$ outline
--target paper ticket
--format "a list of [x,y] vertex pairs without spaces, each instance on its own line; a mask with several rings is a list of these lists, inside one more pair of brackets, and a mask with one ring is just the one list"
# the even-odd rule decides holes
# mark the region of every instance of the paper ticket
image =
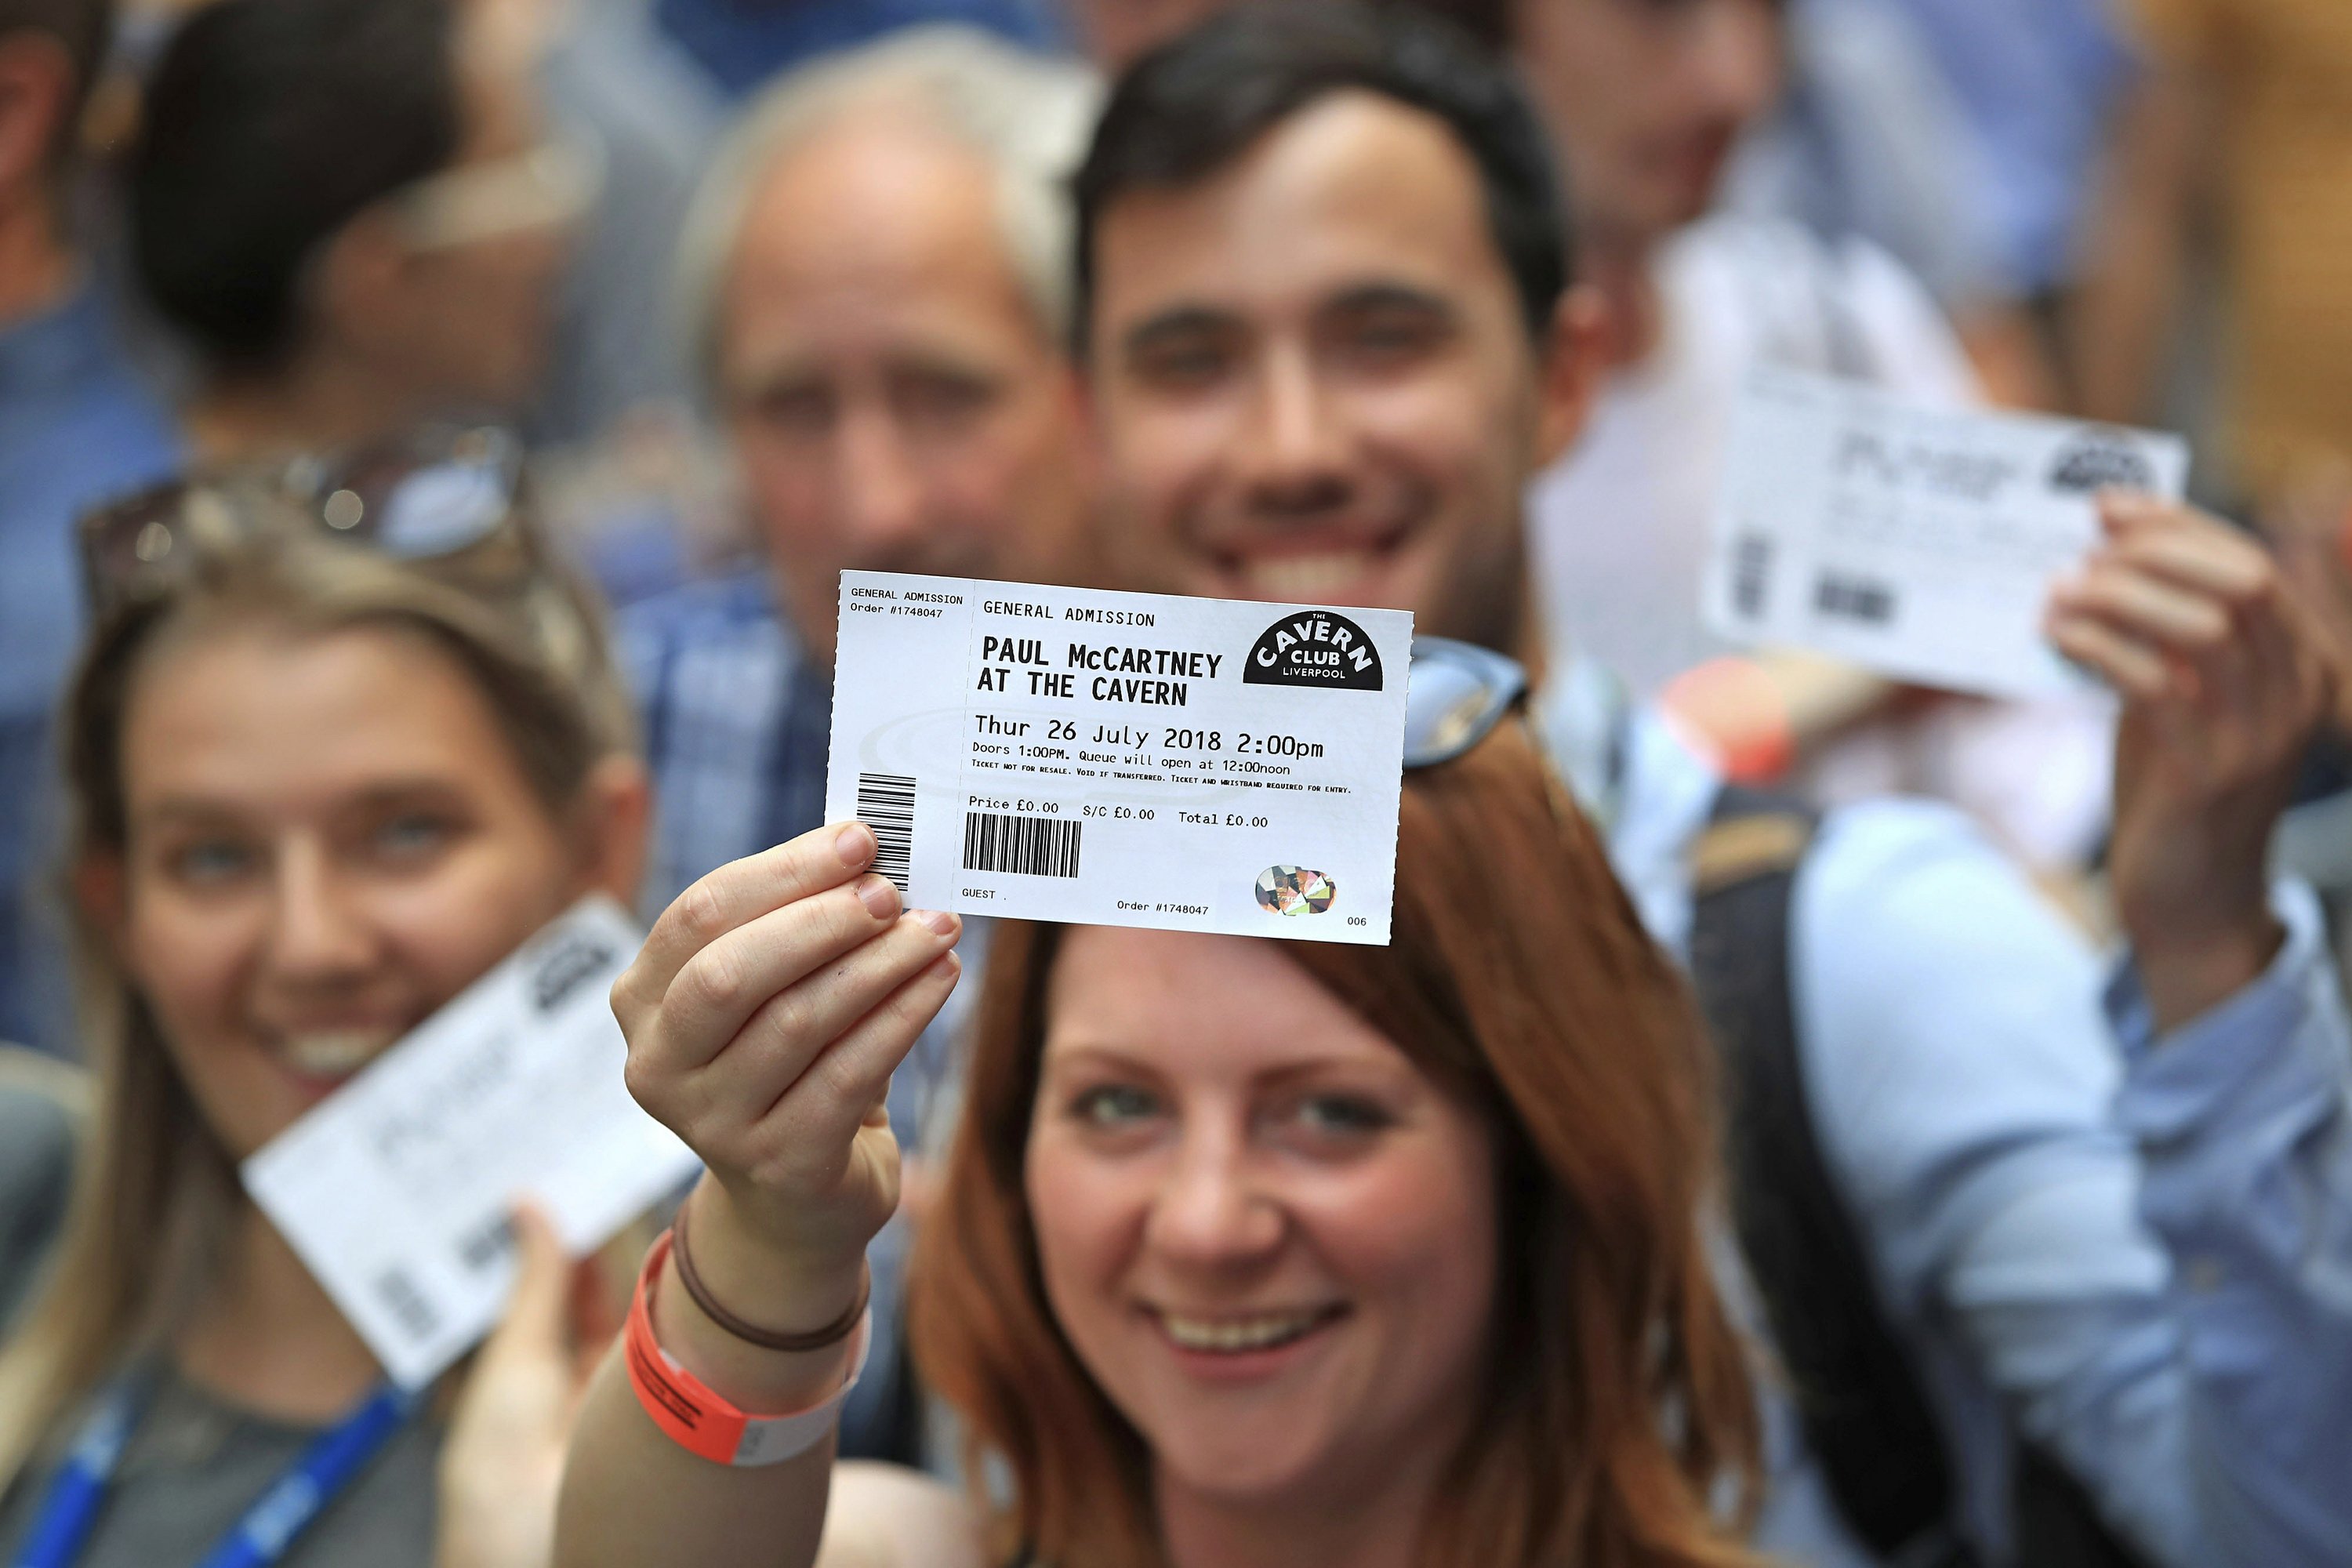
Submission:
[[1738,409],[1703,587],[1702,613],[1712,630],[1744,642],[1810,648],[1914,683],[1995,696],[2032,697],[2081,689],[2087,680],[2050,647],[2040,631],[2052,583],[2082,563],[2099,536],[2094,497],[2105,486],[2126,487],[2177,500],[2186,484],[2189,450],[2179,437],[2105,426],[1917,404],[1853,382],[1768,368],[1752,374]]
[[1389,937],[1412,630],[1410,615],[856,572],[843,574],[827,799],[828,819],[862,818],[879,841],[878,865],[915,906],[1028,919],[1385,944]]
[[608,1002],[610,985],[636,953],[641,934],[616,903],[599,897],[577,904],[243,1164],[244,1185],[332,1297],[394,1379],[412,1388],[429,1381],[483,1336],[502,1312],[513,1272],[509,1215],[518,1198],[532,1197],[575,1255],[595,1247],[698,1169],[692,1152],[633,1102],[623,1081],[625,1045]]

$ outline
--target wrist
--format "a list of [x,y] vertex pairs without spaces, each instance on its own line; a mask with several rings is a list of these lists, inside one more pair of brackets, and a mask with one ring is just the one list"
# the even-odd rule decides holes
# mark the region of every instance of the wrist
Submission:
[[[808,1331],[837,1320],[865,1287],[863,1252],[804,1253],[776,1242],[772,1232],[750,1222],[715,1179],[707,1176],[689,1196],[696,1265],[707,1290],[734,1314],[782,1332]],[[845,1342],[808,1351],[776,1351],[744,1342],[705,1313],[684,1285],[672,1253],[653,1281],[652,1314],[659,1342],[688,1371],[740,1407],[764,1410],[802,1408],[838,1386],[850,1351]]]
[[736,1315],[782,1333],[808,1332],[839,1319],[866,1287],[866,1245],[810,1246],[783,1241],[718,1179],[707,1175],[681,1205],[680,1218],[690,1222],[694,1262],[701,1280],[715,1298]]
[[[872,1335],[871,1315],[861,1300],[848,1337],[807,1353],[763,1352],[760,1366],[737,1354],[734,1367],[708,1378],[696,1373],[697,1359],[714,1369],[727,1367],[725,1347],[713,1352],[707,1324],[679,1338],[700,1341],[699,1357],[689,1345],[679,1354],[656,1326],[652,1300],[658,1290],[676,1300],[679,1281],[674,1231],[656,1239],[641,1273],[624,1334],[623,1359],[630,1385],[644,1414],[673,1441],[701,1458],[731,1467],[763,1466],[790,1462],[827,1439],[837,1425],[842,1406],[864,1372]],[[788,1414],[752,1415],[743,1403],[762,1394],[791,1403]],[[760,1351],[739,1338],[731,1342],[740,1350]]]
[[2213,1009],[2258,981],[2276,959],[2286,940],[2285,927],[2265,907],[2258,916],[2221,927],[2209,927],[2200,937],[2135,941],[2133,957],[2160,1039]]
[[1674,679],[1660,697],[1660,706],[1685,742],[1711,757],[1728,779],[1748,783],[1769,781],[1785,773],[1794,757],[1795,742],[1789,704],[1780,684],[1757,660],[1728,655],[1705,663]]

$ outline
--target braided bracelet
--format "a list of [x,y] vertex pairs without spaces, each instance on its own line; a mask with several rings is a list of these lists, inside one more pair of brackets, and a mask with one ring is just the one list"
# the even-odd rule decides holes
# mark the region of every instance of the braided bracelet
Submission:
[[673,1219],[671,1253],[680,1282],[694,1303],[715,1325],[735,1338],[766,1350],[803,1353],[824,1349],[846,1339],[866,1313],[871,1293],[871,1268],[862,1268],[860,1286],[855,1300],[844,1313],[823,1328],[807,1332],[787,1333],[761,1329],[733,1314],[717,1301],[690,1260],[688,1219],[693,1198],[691,1194]]

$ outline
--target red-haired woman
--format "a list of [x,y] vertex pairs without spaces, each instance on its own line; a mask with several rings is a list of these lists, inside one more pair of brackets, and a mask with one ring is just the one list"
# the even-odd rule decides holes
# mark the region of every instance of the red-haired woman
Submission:
[[963,1123],[910,1285],[919,1363],[969,1424],[976,1489],[967,1500],[906,1474],[833,1467],[826,1414],[856,1358],[864,1246],[896,1205],[897,1153],[878,1108],[887,1076],[958,977],[953,917],[902,911],[862,825],[836,825],[707,877],[665,915],[616,993],[636,1095],[701,1152],[711,1172],[650,1260],[625,1357],[601,1374],[573,1447],[557,1556],[561,1564],[1049,1563],[1069,1568],[1243,1568],[1273,1563],[1694,1568],[1746,1562],[1710,1506],[1752,1476],[1757,1444],[1748,1363],[1708,1275],[1704,1236],[1714,1173],[1704,1048],[1681,986],[1640,927],[1593,837],[1510,714],[1517,672],[1489,654],[1423,646],[1402,815],[1391,948],[1097,928],[1014,929],[1001,939],[969,1076]]

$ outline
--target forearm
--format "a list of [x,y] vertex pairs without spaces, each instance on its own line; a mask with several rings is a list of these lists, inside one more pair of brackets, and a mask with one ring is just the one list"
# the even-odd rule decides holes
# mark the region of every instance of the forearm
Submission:
[[2188,1458],[2212,1563],[2310,1564],[2340,1560],[2340,1542],[2352,1530],[2352,1499],[2340,1485],[2343,1413],[2352,1406],[2352,1035],[2330,965],[2315,900],[2293,889],[2278,900],[2286,944],[2266,972],[2240,994],[2157,1044],[2147,1011],[2126,980],[2117,988],[2119,1023],[2130,1064],[2118,1111],[2146,1165],[2138,1211],[2173,1260],[2172,1304],[2181,1337],[2178,1358],[2191,1406]]
[[802,1456],[772,1467],[744,1469],[723,1466],[689,1454],[661,1431],[639,1405],[616,1348],[595,1376],[581,1415],[558,1509],[555,1568],[664,1568],[688,1563],[705,1568],[802,1568],[816,1561],[834,1465],[834,1444],[829,1437]]
[[[2168,1038],[2259,983],[2278,958],[2285,941],[2285,928],[2272,909],[2263,868],[2266,834],[2250,834],[2241,843],[2206,829],[2227,815],[2212,811],[2207,823],[2169,834],[2165,858],[2178,863],[2167,870],[2174,882],[2200,889],[2200,897],[2175,907],[2142,910],[2131,895],[2134,883],[2119,879],[2116,892],[2121,920],[2158,1039]],[[2264,826],[2276,814],[2260,811],[2252,820]]]
[[[563,1568],[665,1564],[673,1562],[792,1568],[814,1562],[824,1519],[835,1440],[830,1435],[806,1453],[773,1466],[730,1467],[688,1452],[661,1430],[641,1405],[625,1365],[609,1357],[593,1382],[573,1444],[560,1509],[557,1563]],[[842,1389],[856,1338],[815,1351],[785,1352],[740,1341],[705,1314],[687,1290],[673,1254],[651,1279],[650,1318],[660,1352],[736,1408],[759,1415],[812,1409]],[[803,1266],[760,1244],[717,1183],[706,1180],[681,1212],[681,1226],[691,1213],[698,1270],[715,1299],[779,1331],[804,1331],[839,1320],[856,1302],[863,1263],[853,1255],[819,1267]]]

